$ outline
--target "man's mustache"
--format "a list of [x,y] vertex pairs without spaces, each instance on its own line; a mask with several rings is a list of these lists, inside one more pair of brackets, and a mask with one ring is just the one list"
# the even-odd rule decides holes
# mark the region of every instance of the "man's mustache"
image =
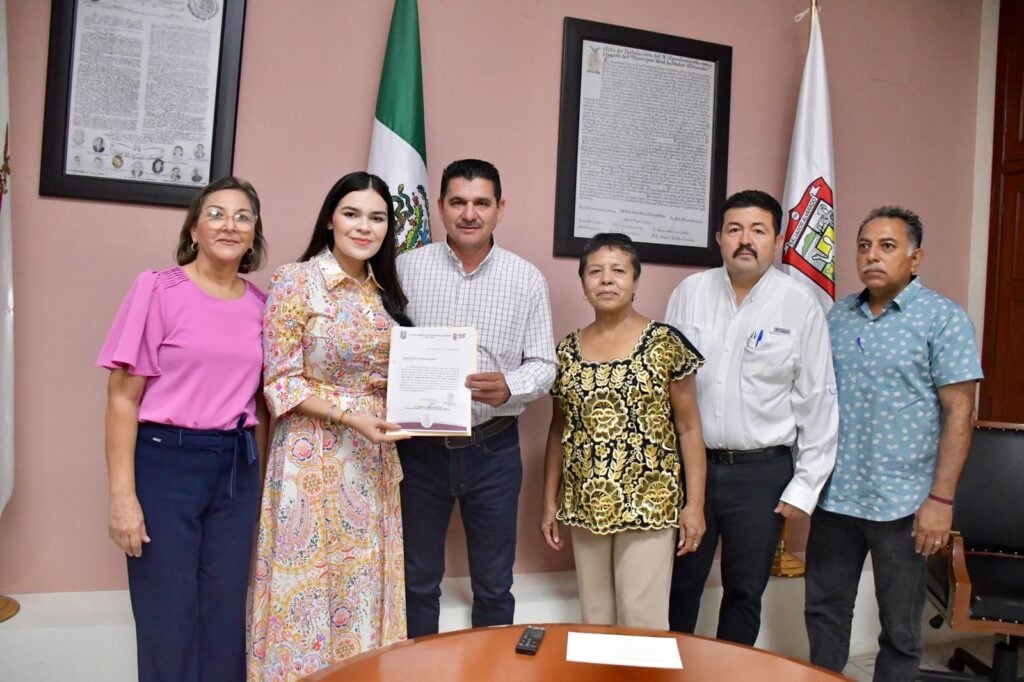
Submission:
[[751,247],[746,245],[742,245],[736,249],[731,257],[735,258],[739,255],[744,252],[751,254],[757,260],[757,254],[755,250]]

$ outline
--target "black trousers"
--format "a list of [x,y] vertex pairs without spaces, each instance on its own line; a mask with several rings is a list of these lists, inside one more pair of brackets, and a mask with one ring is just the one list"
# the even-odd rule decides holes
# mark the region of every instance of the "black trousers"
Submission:
[[922,647],[921,622],[926,596],[927,575],[925,558],[914,551],[913,515],[892,521],[878,522],[830,512],[819,508],[813,513],[807,547],[805,585],[806,592],[805,619],[809,639],[811,663],[841,672],[848,660],[854,604],[866,554],[871,554],[881,630],[873,679],[877,682],[897,682],[914,679],[919,666]]
[[474,446],[447,448],[443,438],[415,438],[398,443],[404,477],[401,484],[406,587],[407,629],[409,639],[437,633],[439,625],[441,583],[445,570],[445,540],[454,505],[458,501],[466,538],[473,602],[471,621],[473,628],[513,623],[515,601],[511,591],[516,543],[518,500],[522,477],[518,429],[514,425]]
[[784,518],[773,512],[794,471],[791,456],[781,455],[766,461],[747,464],[718,465],[708,461],[705,507],[706,532],[697,550],[675,560],[669,609],[670,630],[692,634],[696,625],[702,595],[720,538],[722,542],[721,566],[723,593],[717,632],[717,638],[752,646],[759,632],[762,594],[766,586]]

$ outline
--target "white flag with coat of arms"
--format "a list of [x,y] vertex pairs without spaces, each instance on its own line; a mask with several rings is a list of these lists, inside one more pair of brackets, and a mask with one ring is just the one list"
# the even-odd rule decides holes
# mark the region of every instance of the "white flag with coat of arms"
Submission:
[[835,183],[829,94],[825,58],[816,3],[812,1],[810,37],[800,90],[782,206],[786,214],[786,226],[782,257],[783,268],[791,276],[807,285],[827,312],[835,301]]

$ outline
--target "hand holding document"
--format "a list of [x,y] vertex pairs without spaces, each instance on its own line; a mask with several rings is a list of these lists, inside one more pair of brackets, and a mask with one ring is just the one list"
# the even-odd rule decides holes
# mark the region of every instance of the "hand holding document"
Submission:
[[472,424],[471,409],[472,398],[470,389],[466,387],[466,376],[476,373],[477,359],[477,335],[475,329],[460,327],[393,327],[392,331],[387,394],[387,421],[400,425],[404,433],[419,436],[470,436]]

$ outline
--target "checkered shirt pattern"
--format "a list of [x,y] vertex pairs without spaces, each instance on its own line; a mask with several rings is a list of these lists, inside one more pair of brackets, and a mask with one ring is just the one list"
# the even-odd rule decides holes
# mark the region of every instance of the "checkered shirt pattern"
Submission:
[[397,260],[399,276],[409,302],[407,312],[416,326],[475,327],[478,334],[478,372],[503,372],[512,397],[504,404],[496,408],[479,402],[473,402],[473,425],[477,425],[494,417],[520,415],[528,402],[548,392],[555,378],[556,362],[548,288],[545,279],[538,269],[527,261],[495,245],[475,272],[466,274],[460,261],[446,242],[430,244],[403,254]]

